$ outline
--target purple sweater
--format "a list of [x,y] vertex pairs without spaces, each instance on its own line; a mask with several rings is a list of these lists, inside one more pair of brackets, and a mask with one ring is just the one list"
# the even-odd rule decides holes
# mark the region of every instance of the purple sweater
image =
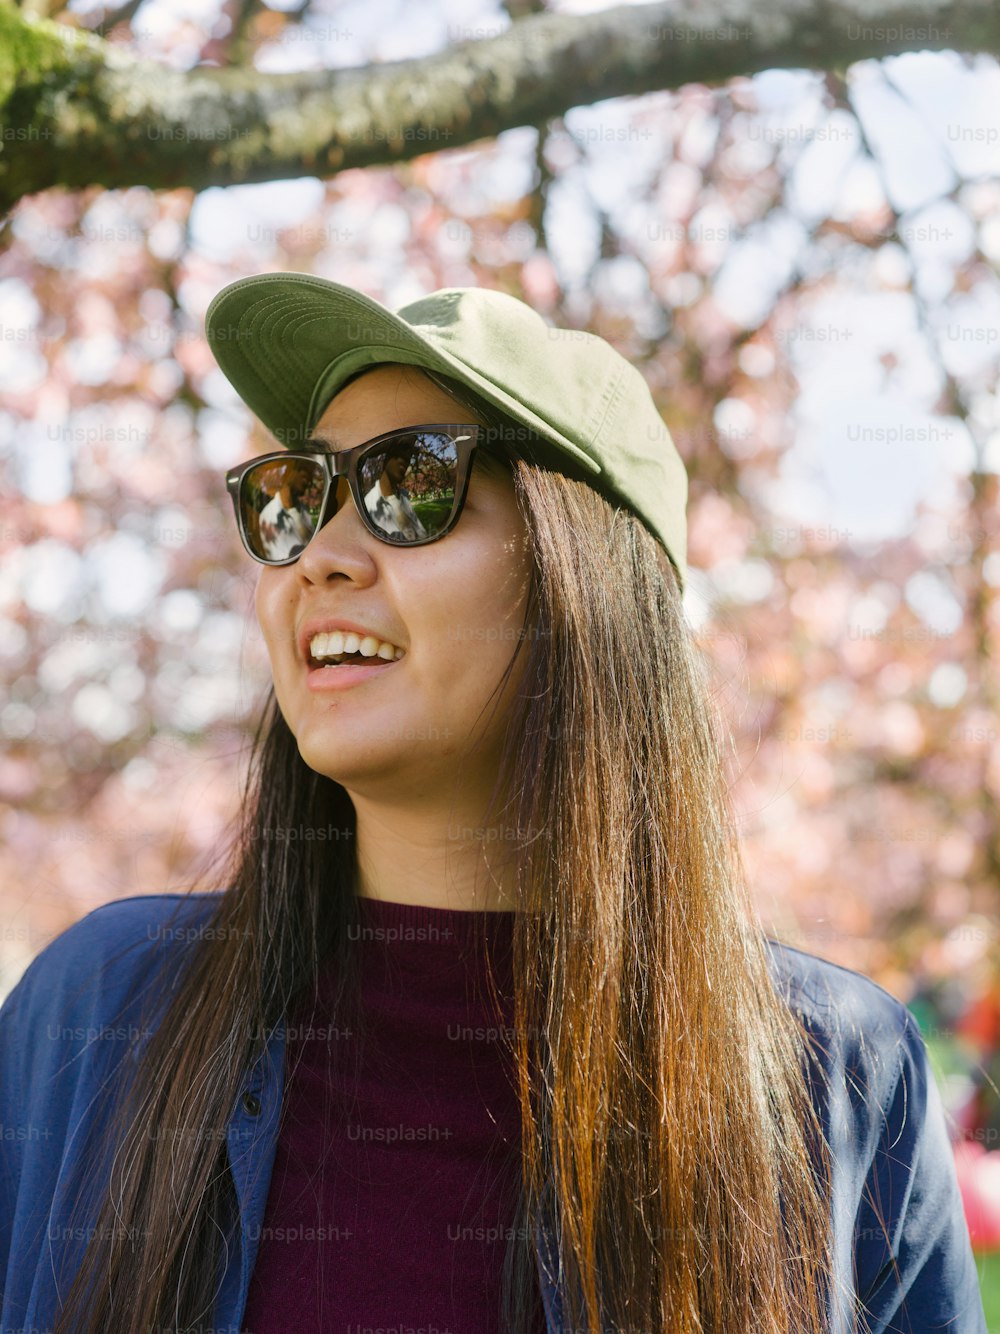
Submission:
[[[374,1329],[425,1330],[432,1334],[500,1334],[500,1273],[509,1231],[513,1228],[520,1177],[520,1120],[512,1055],[499,1043],[486,985],[486,956],[472,933],[475,917],[485,921],[507,1036],[513,1024],[511,939],[514,913],[467,912],[360,898],[362,1005],[367,1030],[359,1070],[353,1070],[357,1041],[335,1030],[329,1043],[322,1022],[333,978],[321,976],[313,1030],[306,1028],[310,1004],[289,1018],[285,1104],[262,1231],[243,1322],[244,1334],[362,1333]],[[539,1303],[538,1330],[546,1330]]]

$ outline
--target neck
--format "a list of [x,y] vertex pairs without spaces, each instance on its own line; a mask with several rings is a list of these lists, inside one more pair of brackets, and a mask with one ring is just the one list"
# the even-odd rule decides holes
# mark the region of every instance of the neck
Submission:
[[512,911],[517,907],[512,868],[501,865],[504,853],[510,851],[512,832],[501,826],[486,827],[458,805],[449,813],[408,806],[395,807],[352,795],[356,813],[357,895],[400,903],[465,911]]

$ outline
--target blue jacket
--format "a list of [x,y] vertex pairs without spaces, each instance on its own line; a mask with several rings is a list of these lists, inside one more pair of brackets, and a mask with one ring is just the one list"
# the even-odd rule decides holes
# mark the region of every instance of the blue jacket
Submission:
[[[839,1273],[859,1302],[852,1324],[836,1327],[860,1334],[988,1334],[940,1096],[927,1063],[925,1043],[909,1010],[868,978],[791,947],[767,941],[777,980],[823,1041],[831,1094],[814,1087],[835,1161],[832,1217]],[[100,1128],[88,1114],[95,1094],[136,1033],[133,1020],[143,978],[158,950],[182,950],[214,908],[215,894],[167,894],[126,898],[94,910],[54,939],[31,963],[0,1009],[0,1334],[50,1330],[56,1307],[54,1264],[70,1251],[70,1273],[75,1272],[87,1229],[66,1224],[74,1199],[72,1177]],[[252,1063],[226,1132],[241,1221],[239,1244],[231,1248],[214,1314],[215,1331],[239,1334],[269,1188],[283,1086],[284,1025],[280,1023]],[[550,1334],[563,1334],[558,1288],[538,1266]]]

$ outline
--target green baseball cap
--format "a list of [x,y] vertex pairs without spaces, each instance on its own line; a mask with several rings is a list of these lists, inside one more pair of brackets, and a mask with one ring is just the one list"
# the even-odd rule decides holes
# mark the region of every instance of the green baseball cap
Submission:
[[280,444],[292,449],[304,442],[344,381],[363,367],[396,361],[454,377],[537,435],[539,444],[520,452],[553,469],[583,479],[606,497],[634,512],[667,551],[683,588],[686,576],[686,522],[687,474],[643,375],[602,338],[580,330],[552,327],[526,303],[501,291],[476,287],[440,289],[393,311],[353,288],[304,273],[268,273],[241,279],[226,286],[213,298],[206,315],[206,336],[218,364],[239,395]]

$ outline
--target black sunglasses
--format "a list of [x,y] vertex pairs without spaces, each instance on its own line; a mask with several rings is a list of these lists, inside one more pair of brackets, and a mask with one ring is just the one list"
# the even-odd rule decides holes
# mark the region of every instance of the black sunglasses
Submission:
[[287,565],[296,561],[314,534],[352,497],[365,527],[379,540],[395,545],[420,546],[441,539],[456,525],[466,498],[473,452],[479,443],[479,425],[429,424],[388,432],[347,450],[333,451],[320,441],[307,441],[301,451],[278,450],[233,467],[226,474],[226,486],[233,503],[238,530],[245,549],[254,560],[267,565]]

